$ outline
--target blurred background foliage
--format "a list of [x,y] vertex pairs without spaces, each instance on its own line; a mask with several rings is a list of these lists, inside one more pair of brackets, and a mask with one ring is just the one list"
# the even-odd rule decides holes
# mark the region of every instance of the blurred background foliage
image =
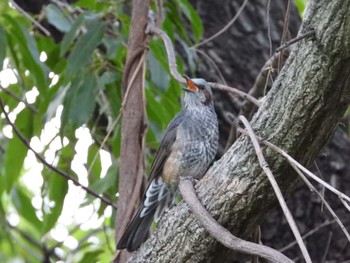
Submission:
[[[0,1],[0,96],[12,120],[34,149],[52,165],[69,174],[83,184],[115,203],[118,197],[118,163],[120,152],[120,140],[121,81],[125,60],[131,8],[129,1],[95,0],[81,0],[71,4],[55,0],[48,3],[39,14],[25,14],[16,9],[14,2]],[[115,211],[40,163],[14,133],[1,112],[0,119],[0,227],[0,262],[110,262],[114,252],[114,225]],[[147,57],[146,88],[145,92],[148,123],[145,152],[147,168],[168,123],[180,109],[181,90],[179,85],[169,74],[165,49],[160,39],[154,38],[150,43]],[[197,57],[189,48],[202,39],[203,27],[199,17],[187,0],[164,1],[164,20],[161,26],[187,58],[176,57],[180,72],[195,73]],[[301,14],[304,10],[306,0],[295,0]],[[45,33],[40,24],[54,29]],[[156,4],[151,7],[157,12]],[[35,23],[26,16],[33,17]]]

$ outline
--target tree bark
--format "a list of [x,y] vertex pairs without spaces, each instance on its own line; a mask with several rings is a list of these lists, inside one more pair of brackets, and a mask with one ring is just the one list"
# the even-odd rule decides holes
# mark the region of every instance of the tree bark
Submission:
[[[252,126],[256,134],[278,145],[303,164],[309,164],[317,155],[323,146],[329,139],[350,101],[350,68],[346,66],[350,63],[350,42],[347,35],[350,30],[350,1],[335,1],[322,0],[310,2],[300,33],[311,27],[316,31],[315,39],[303,39],[296,46],[259,110],[252,119]],[[198,184],[196,188],[199,199],[218,222],[238,236],[247,238],[276,204],[276,199],[267,179],[259,165],[249,138],[241,136],[223,157],[213,165],[206,175]],[[219,262],[215,252],[220,246],[198,223],[183,202],[163,216],[154,234],[132,257],[129,262]],[[285,160],[268,149],[263,148],[267,160],[278,182],[283,193],[287,194],[294,189],[298,179]]]
[[[119,194],[118,209],[116,218],[115,235],[116,242],[118,242],[139,203],[139,196],[141,183],[144,173],[144,159],[143,155],[144,137],[146,127],[145,120],[144,95],[144,77],[143,70],[144,64],[142,58],[143,53],[146,48],[146,41],[145,28],[147,24],[150,1],[140,0],[133,0],[131,22],[127,49],[128,53],[126,64],[124,70],[122,87],[124,108],[122,110],[123,115],[121,129],[121,149],[119,179]],[[128,256],[127,251],[122,251],[114,262],[125,262]]]

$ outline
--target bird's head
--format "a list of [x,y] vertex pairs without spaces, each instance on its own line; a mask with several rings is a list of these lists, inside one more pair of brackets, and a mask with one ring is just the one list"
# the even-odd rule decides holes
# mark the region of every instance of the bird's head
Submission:
[[187,88],[183,88],[184,92],[185,90],[184,101],[185,107],[194,106],[201,107],[206,106],[213,107],[214,105],[213,100],[213,96],[212,91],[209,84],[203,79],[199,78],[191,79],[187,76],[185,74],[184,78],[186,79],[187,84]]

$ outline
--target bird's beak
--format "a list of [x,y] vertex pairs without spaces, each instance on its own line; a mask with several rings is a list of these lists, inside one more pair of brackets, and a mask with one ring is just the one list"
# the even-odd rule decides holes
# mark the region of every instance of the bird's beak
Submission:
[[198,91],[198,87],[196,85],[188,76],[184,75],[184,77],[186,80],[187,84],[187,88],[183,88],[183,90],[192,92],[196,92]]

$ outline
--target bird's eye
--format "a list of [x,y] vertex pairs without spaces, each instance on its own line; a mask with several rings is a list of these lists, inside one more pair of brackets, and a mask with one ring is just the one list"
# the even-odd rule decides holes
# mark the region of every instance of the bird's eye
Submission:
[[198,89],[203,90],[205,89],[204,85],[197,85]]

